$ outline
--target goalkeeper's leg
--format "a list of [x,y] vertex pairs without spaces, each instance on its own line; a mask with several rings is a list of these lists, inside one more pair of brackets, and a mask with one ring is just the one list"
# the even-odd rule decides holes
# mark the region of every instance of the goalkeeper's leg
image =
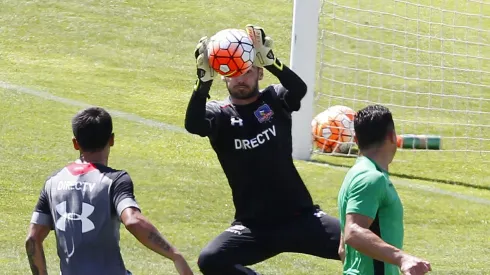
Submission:
[[340,232],[340,221],[336,218],[325,214],[319,207],[312,211],[304,213],[291,221],[289,226],[284,226],[275,234],[280,238],[287,240],[282,242],[284,252],[290,252],[303,253],[334,260],[341,260],[338,251],[341,233]]
[[234,225],[222,233],[208,244],[202,251],[199,257],[198,264],[200,271],[205,275],[233,275],[260,274],[245,266],[254,264],[265,260],[278,254],[274,251],[270,251],[264,243],[267,239],[261,237],[260,232],[255,231],[240,225]]

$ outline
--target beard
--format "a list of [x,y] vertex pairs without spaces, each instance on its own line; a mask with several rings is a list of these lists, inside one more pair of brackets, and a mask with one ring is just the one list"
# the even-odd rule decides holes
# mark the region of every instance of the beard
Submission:
[[229,93],[232,98],[239,99],[248,99],[258,95],[259,93],[258,87],[258,83],[252,87],[251,86],[243,85],[237,85],[232,88],[228,88]]

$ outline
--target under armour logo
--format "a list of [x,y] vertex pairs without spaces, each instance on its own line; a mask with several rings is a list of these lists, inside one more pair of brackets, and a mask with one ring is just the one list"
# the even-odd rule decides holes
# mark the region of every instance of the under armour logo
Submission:
[[225,230],[225,231],[233,233],[238,235],[242,235],[243,231],[247,229],[245,226],[239,225],[234,225],[232,226]]
[[321,210],[318,211],[313,214],[317,217],[320,218],[325,215],[327,214]]
[[243,126],[243,120],[241,118],[235,117],[231,117],[230,119],[232,127],[233,125],[234,127],[237,123],[240,127]]
[[266,54],[267,58],[272,59],[274,59],[274,55],[271,49],[267,54],[267,56]]
[[94,206],[86,203],[82,203],[82,214],[74,213],[66,213],[66,201],[56,204],[56,210],[61,217],[56,221],[56,228],[62,231],[65,231],[66,225],[67,220],[81,221],[82,225],[82,233],[89,232],[95,228],[94,223],[87,218],[94,212]]

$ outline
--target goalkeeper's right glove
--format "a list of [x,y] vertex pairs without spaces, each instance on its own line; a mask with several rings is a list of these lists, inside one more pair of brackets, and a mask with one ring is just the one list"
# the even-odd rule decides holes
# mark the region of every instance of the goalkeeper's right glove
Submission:
[[252,41],[256,52],[254,63],[255,66],[262,67],[273,65],[277,67],[278,69],[282,70],[282,65],[276,58],[274,54],[272,49],[273,45],[273,41],[271,37],[267,36],[266,35],[263,28],[249,24],[246,27],[246,31],[249,37]]
[[199,42],[196,47],[194,52],[196,60],[197,70],[197,77],[198,77],[200,81],[205,82],[212,81],[214,78],[216,74],[214,70],[209,64],[208,60],[207,47],[208,39],[206,35],[199,40]]

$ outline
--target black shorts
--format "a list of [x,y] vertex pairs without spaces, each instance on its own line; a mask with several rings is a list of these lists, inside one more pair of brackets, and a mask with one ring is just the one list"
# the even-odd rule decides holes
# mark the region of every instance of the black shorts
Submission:
[[302,253],[335,260],[340,260],[338,253],[340,238],[340,225],[339,220],[324,213],[319,207],[273,224],[266,225],[236,222],[208,244],[202,251],[199,257],[198,264],[201,272],[205,275],[259,274],[244,266],[256,264],[281,253],[286,252]]

